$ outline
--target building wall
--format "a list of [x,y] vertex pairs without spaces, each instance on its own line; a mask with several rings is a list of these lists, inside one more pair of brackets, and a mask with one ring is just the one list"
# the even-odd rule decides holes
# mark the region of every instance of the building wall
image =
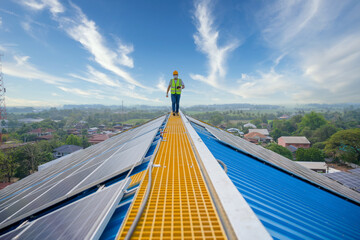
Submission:
[[298,148],[306,148],[304,149],[310,148],[310,144],[304,144],[290,143],[286,143],[281,137],[279,138],[278,139],[278,144],[284,147],[288,147],[288,146],[292,145]]

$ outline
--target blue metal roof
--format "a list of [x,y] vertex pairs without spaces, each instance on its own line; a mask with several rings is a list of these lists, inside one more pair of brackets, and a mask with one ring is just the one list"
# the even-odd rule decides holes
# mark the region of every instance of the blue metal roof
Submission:
[[232,148],[216,139],[204,128],[192,123],[193,126],[214,157],[222,161],[226,164],[228,170],[227,174],[274,239],[360,239],[360,206],[346,200],[332,193],[319,188],[315,185],[293,176],[287,172],[283,171],[261,161],[257,158]]

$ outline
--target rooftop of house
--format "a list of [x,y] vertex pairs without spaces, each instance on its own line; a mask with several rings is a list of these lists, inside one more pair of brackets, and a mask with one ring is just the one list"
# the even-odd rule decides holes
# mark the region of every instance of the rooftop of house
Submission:
[[59,152],[67,154],[74,152],[78,150],[83,149],[83,147],[74,145],[64,145],[54,149],[54,152]]
[[245,138],[256,138],[267,139],[267,136],[264,135],[258,132],[251,132],[249,133],[244,135]]
[[281,137],[280,137],[285,143],[292,144],[310,144],[310,141],[304,136],[283,136]]
[[270,135],[269,134],[269,131],[266,129],[249,129],[249,133],[256,132],[260,133],[266,136]]

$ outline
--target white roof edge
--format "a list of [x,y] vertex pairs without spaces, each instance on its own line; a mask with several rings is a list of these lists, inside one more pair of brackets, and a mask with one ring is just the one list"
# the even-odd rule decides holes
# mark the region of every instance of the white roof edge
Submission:
[[221,167],[215,158],[196,132],[182,112],[180,112],[183,122],[200,157],[203,169],[207,175],[209,181],[216,193],[216,194],[226,218],[226,222],[231,226],[233,233],[237,239],[272,239],[272,238],[246,201],[230,179]]

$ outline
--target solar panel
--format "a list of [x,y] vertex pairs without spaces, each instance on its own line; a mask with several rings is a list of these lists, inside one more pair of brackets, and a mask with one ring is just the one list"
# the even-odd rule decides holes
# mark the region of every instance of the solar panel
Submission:
[[360,178],[358,175],[345,172],[337,172],[335,173],[330,173],[326,174],[326,176],[334,180],[339,182],[348,187],[354,189],[359,189],[360,187]]
[[[145,154],[159,128],[166,117],[163,116],[137,128],[132,129],[108,140],[66,156],[59,162],[39,172],[33,174],[17,182],[11,188],[4,191],[0,191],[3,197],[0,201],[0,229],[5,227],[61,201],[69,197],[110,178],[128,169],[134,164],[140,161]],[[96,174],[91,173],[96,170]]]
[[21,232],[18,239],[92,239],[100,236],[116,207],[123,195],[123,191],[127,186],[130,181],[129,179],[125,181],[122,181],[71,204],[57,210],[36,220],[30,224],[28,228]]
[[360,176],[360,168],[357,168],[349,170],[349,172],[351,172],[353,174]]
[[19,211],[12,215],[10,219],[14,221],[20,220],[22,218],[30,215],[48,207],[65,199],[68,198],[67,193],[69,193],[72,188],[79,182],[92,172],[97,166],[93,166],[86,169],[78,172],[64,179],[57,184],[41,195],[35,200],[31,202]]
[[[147,125],[131,130],[98,144],[76,152],[69,157],[67,155],[64,162],[62,161],[44,170],[31,175],[26,179],[18,181],[18,185],[7,191],[3,194],[4,198],[0,202],[0,228],[7,226],[46,208],[86,189],[104,181],[128,169],[143,158],[155,135],[166,117],[161,117],[152,121]],[[96,170],[96,174],[91,173]],[[24,184],[23,187],[19,182]]]
[[153,134],[148,134],[143,136],[138,139],[139,143],[131,148],[124,151],[120,151],[112,156],[100,166],[89,176],[74,189],[73,192],[78,192],[84,189],[88,188],[89,185],[95,185],[107,179],[109,179],[131,168],[135,164],[139,162],[144,156],[150,144],[154,134],[157,132],[153,131]]
[[5,234],[2,236],[0,236],[0,240],[9,240],[16,239],[15,237],[21,233],[21,232],[25,230],[26,227],[23,227],[16,229],[10,232]]
[[13,194],[17,191],[21,191],[21,190],[26,188],[47,178],[57,174],[71,168],[76,165],[80,163],[88,160],[88,159],[101,154],[116,146],[125,142],[132,138],[133,134],[136,134],[139,130],[132,132],[125,132],[124,135],[119,135],[104,142],[91,146],[88,148],[75,152],[72,154],[64,156],[61,161],[54,165],[42,171],[34,173],[23,179],[15,183],[0,191],[0,204],[2,199],[8,195]]

